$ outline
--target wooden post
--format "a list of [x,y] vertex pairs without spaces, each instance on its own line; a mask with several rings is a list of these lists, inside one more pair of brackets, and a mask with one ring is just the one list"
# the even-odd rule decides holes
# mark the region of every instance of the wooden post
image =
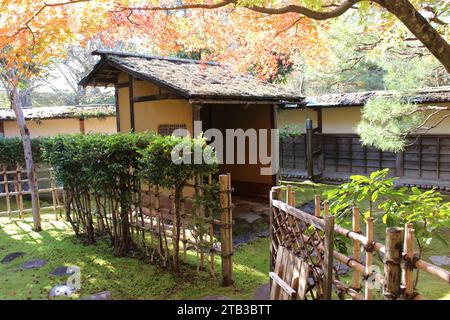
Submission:
[[134,113],[135,109],[134,102],[134,79],[132,75],[129,75],[129,97],[130,117],[130,127],[132,132],[135,132],[135,120]]
[[313,157],[312,152],[313,154],[312,148],[312,144],[313,126],[312,121],[309,117],[308,119],[307,117],[305,127],[306,125],[306,155],[307,173],[308,179],[313,179],[314,172],[313,171]]
[[[357,207],[353,207],[353,211],[352,228],[353,232],[358,233],[360,233],[360,213],[358,208]],[[353,240],[353,259],[358,262],[360,261],[360,242],[357,240]],[[360,290],[360,275],[359,271],[355,270],[353,270],[353,281],[352,288],[358,291]]]
[[391,227],[386,229],[386,249],[384,261],[384,283],[383,294],[385,300],[394,300],[398,299],[401,295],[401,264],[403,248],[402,242],[403,238],[403,228]]
[[[373,242],[373,218],[371,217],[370,216],[367,220],[366,228],[366,232],[367,244],[369,247]],[[365,277],[369,277],[371,274],[372,270],[371,268],[372,264],[373,256],[372,252],[370,252],[366,251],[366,262],[365,273]],[[372,292],[371,285],[367,279],[366,278],[365,285],[365,300],[371,300],[372,298]]]
[[405,289],[404,291],[404,295],[406,299],[412,298],[414,292],[413,283],[413,267],[414,249],[414,245],[415,231],[412,223],[408,223],[405,227],[404,249],[405,253],[405,262],[403,266],[403,281]]
[[220,194],[221,216],[221,245],[222,267],[222,286],[229,286],[233,284],[232,275],[232,257],[233,253],[232,238],[232,216],[231,203],[229,175],[223,174],[219,176]]
[[80,118],[79,121],[80,132],[81,134],[85,134],[85,120],[82,118]]
[[321,208],[320,210],[321,203],[320,196],[318,193],[315,197],[315,216],[320,218],[321,214]]
[[324,263],[323,267],[324,275],[324,282],[323,295],[322,300],[331,300],[332,293],[333,275],[333,266],[334,244],[334,216],[328,214],[328,202],[325,202],[326,206],[326,209],[324,217],[325,226],[324,249]]

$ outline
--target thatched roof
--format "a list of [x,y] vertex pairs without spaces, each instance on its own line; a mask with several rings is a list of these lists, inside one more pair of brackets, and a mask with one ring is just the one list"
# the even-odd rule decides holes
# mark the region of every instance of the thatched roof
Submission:
[[[367,92],[360,92],[322,95],[318,96],[310,96],[306,98],[307,103],[307,107],[315,108],[318,107],[334,107],[357,106],[364,106],[371,97],[380,97],[389,98],[396,94],[392,91],[369,91]],[[401,97],[406,101],[412,103],[426,104],[427,103],[441,103],[450,102],[450,86],[441,86],[443,87],[438,87],[413,91],[405,94]]]
[[[65,118],[100,118],[104,117],[115,116],[115,106],[111,105],[87,105],[85,106],[64,106],[46,107],[24,108],[24,116],[26,120],[60,119]],[[0,120],[15,120],[15,115],[12,109],[0,109]]]
[[107,86],[117,83],[117,74],[124,71],[138,79],[151,82],[186,99],[195,99],[253,101],[266,101],[276,103],[282,103],[286,102],[303,104],[304,97],[296,92],[261,80],[249,74],[237,73],[231,67],[209,62],[201,62],[194,60],[152,56],[100,50],[92,52],[101,56],[101,60],[94,68],[92,72],[79,83],[84,86],[93,85]]

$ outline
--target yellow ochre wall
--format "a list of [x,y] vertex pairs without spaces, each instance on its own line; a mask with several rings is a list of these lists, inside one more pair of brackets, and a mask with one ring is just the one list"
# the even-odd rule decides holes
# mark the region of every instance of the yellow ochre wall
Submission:
[[[356,134],[355,129],[360,121],[362,108],[360,107],[337,107],[333,108],[322,108],[322,115],[323,133],[332,134]],[[304,126],[306,118],[310,117],[313,121],[314,128],[317,126],[317,112],[311,109],[282,109],[278,112],[277,123],[279,129],[286,125],[299,124]],[[439,126],[429,131],[428,134],[450,134],[450,117],[442,122]],[[450,112],[443,112],[431,119],[430,124],[441,118]],[[432,104],[435,105],[450,106],[450,104]]]
[[[192,108],[188,101],[183,99],[178,100],[173,99],[169,100],[149,101],[134,103],[135,132],[152,131],[157,132],[159,125],[168,124],[185,124],[188,130],[192,133]],[[129,95],[129,88],[119,88],[119,102],[120,132],[127,132],[131,130]],[[135,80],[133,82],[133,95],[136,97],[142,96],[153,95],[168,92],[148,82]],[[127,83],[129,79],[127,74],[121,74],[119,77],[119,83]]]
[[[27,126],[29,129],[31,137],[46,136],[53,136],[59,134],[71,134],[80,133],[80,122],[78,118],[66,118],[62,119],[52,119],[42,120],[38,122],[36,121],[26,121]],[[104,133],[111,133],[116,132],[116,124],[115,117],[107,117],[105,118],[89,118],[85,120],[85,133],[95,133],[99,132]],[[9,137],[20,136],[18,125],[14,120],[4,121],[5,137]]]

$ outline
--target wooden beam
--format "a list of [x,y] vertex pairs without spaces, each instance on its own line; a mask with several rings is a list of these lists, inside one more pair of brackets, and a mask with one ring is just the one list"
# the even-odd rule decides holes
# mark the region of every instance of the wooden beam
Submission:
[[174,95],[170,93],[163,93],[161,94],[152,95],[135,97],[134,96],[133,100],[135,103],[151,101],[165,100],[168,99],[183,99],[182,97]]
[[123,88],[128,88],[130,84],[129,82],[124,82],[126,83],[117,83],[116,86],[118,89]]
[[[193,99],[189,99],[189,103],[194,104],[238,104],[249,105],[260,104],[269,105],[278,104],[282,104],[281,102],[266,100],[243,100],[235,99],[225,100],[215,99],[211,99],[191,98]],[[292,102],[292,104],[304,104],[301,102]]]
[[129,75],[129,95],[130,113],[130,123],[131,131],[133,132],[135,131],[135,127],[134,108],[134,102],[133,83],[133,76],[131,75]]
[[3,136],[3,137],[5,136],[4,125],[4,120],[0,120],[0,137]]

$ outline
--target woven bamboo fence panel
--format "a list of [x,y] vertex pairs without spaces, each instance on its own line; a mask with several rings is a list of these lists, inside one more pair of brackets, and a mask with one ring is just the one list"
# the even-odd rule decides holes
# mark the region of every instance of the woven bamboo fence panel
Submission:
[[[308,281],[307,298],[312,299],[329,299],[336,297],[343,299],[350,298],[356,300],[369,300],[379,297],[374,294],[375,290],[379,291],[382,299],[389,300],[403,299],[408,300],[422,300],[426,298],[415,291],[413,283],[413,273],[415,269],[427,273],[450,284],[450,272],[444,269],[418,258],[414,251],[415,232],[411,223],[401,228],[386,228],[386,244],[374,241],[373,218],[367,218],[365,232],[360,231],[360,214],[358,208],[353,208],[352,230],[348,230],[334,223],[333,217],[328,215],[328,202],[324,202],[322,211],[320,197],[316,195],[315,204],[315,213],[312,215],[295,208],[294,193],[291,186],[287,186],[285,202],[281,201],[281,187],[274,187],[271,191],[271,216],[270,237],[271,263],[270,270],[273,272],[277,255],[277,249],[279,245],[286,247],[310,265],[310,272]],[[334,249],[333,244],[336,235],[344,236],[352,241],[352,256],[348,256]],[[353,273],[350,285],[341,280],[337,269],[340,263],[349,267]],[[374,255],[380,256],[384,264],[380,271],[373,262]],[[361,258],[361,248],[365,256],[365,263]],[[330,288],[334,288],[333,296]]]

